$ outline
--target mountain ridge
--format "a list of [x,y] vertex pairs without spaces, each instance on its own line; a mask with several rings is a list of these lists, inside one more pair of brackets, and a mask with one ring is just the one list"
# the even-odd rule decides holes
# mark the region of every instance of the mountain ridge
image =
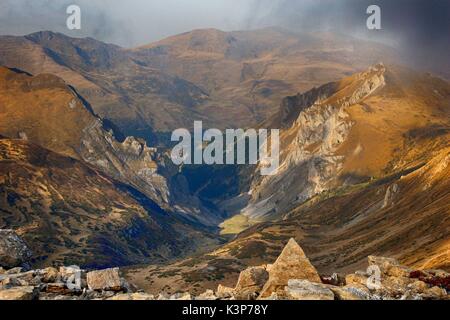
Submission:
[[205,37],[197,36],[198,40],[213,51],[222,48],[226,55],[204,56],[189,55],[183,42],[177,40],[211,33],[211,31],[200,30],[168,38],[141,48],[125,49],[88,38],[73,38],[50,32],[39,32],[22,37],[0,36],[0,64],[21,69],[32,74],[46,72],[55,74],[77,89],[91,104],[99,116],[116,124],[125,134],[145,138],[149,143],[157,140],[158,132],[166,132],[182,127],[191,127],[194,120],[202,120],[211,126],[222,128],[234,125],[245,128],[257,124],[274,112],[280,99],[292,92],[305,90],[326,80],[335,80],[345,75],[365,68],[390,51],[377,45],[343,37],[337,41],[328,36],[299,34],[276,29],[265,29],[243,32],[228,32],[214,31],[212,36]]

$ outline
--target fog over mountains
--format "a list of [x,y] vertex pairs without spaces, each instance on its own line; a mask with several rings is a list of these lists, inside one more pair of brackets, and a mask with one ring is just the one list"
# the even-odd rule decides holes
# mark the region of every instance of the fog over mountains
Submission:
[[419,0],[376,1],[382,10],[382,30],[370,31],[366,29],[367,7],[373,3],[367,0],[344,0],[340,1],[324,0],[256,0],[234,1],[221,0],[207,1],[200,0],[182,1],[172,0],[158,1],[133,0],[125,2],[114,0],[106,3],[100,0],[80,0],[75,3],[82,8],[82,29],[71,31],[66,28],[66,8],[74,2],[70,0],[55,1],[41,0],[4,0],[0,5],[0,34],[22,35],[45,30],[61,32],[74,37],[92,37],[103,42],[112,43],[125,47],[135,47],[173,35],[197,29],[214,28],[226,31],[247,30],[276,26],[299,32],[331,31],[386,44],[395,47],[411,65],[420,66],[424,69],[442,70],[442,65],[450,66],[445,54],[450,50],[450,41],[444,30],[450,30],[450,2],[434,0],[424,2]]
[[[82,30],[69,32],[66,28],[66,1],[2,1],[0,5],[0,299],[192,299],[308,299],[355,300],[390,299],[448,299],[450,291],[450,115],[449,1],[378,1],[382,9],[382,30],[369,31],[366,27],[368,0],[348,0],[148,1],[77,1],[82,10]],[[269,176],[259,173],[267,164],[261,159],[253,165],[180,164],[173,160],[171,134],[180,127],[190,130],[196,121],[202,121],[202,129],[278,129],[280,142],[278,171]],[[378,290],[365,285],[371,275],[366,265],[378,266],[383,279]],[[78,289],[71,289],[67,282],[78,271],[87,279]],[[204,143],[196,150],[207,150],[212,144]],[[214,155],[224,155],[219,147]]]

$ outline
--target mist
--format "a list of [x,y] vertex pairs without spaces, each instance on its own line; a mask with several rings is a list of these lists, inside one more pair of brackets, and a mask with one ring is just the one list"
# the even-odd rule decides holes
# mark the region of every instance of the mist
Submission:
[[[405,55],[420,62],[435,60],[450,67],[448,56],[450,49],[450,1],[440,0],[263,0],[108,0],[2,0],[0,4],[0,35],[23,35],[38,31],[47,30],[64,33],[74,37],[89,37],[126,47],[133,47],[145,44],[173,35],[201,28],[215,28],[226,31],[254,29],[271,26],[283,27],[291,30],[304,32],[327,31],[337,32],[372,41],[382,42],[403,51]],[[82,12],[82,30],[69,31],[66,27],[66,8],[71,4],[80,5]],[[366,8],[372,4],[380,5],[382,12],[382,30],[371,31],[366,28]]]

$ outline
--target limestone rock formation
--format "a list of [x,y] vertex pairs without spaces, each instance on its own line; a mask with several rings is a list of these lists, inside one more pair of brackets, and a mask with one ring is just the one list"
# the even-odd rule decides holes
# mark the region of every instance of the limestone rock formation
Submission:
[[236,295],[237,299],[251,300],[256,298],[259,294],[263,288],[263,287],[269,278],[269,274],[265,267],[251,267],[241,272],[236,286],[234,290]]
[[285,289],[288,298],[295,300],[334,300],[334,295],[333,291],[329,289],[326,285],[315,283],[313,283],[307,280],[289,280],[288,285]]
[[386,67],[382,64],[377,64],[366,71],[355,75],[342,82],[329,83],[301,94],[285,98],[278,113],[270,125],[275,128],[285,128],[285,132],[282,136],[280,166],[275,176],[260,176],[256,173],[251,183],[250,190],[251,198],[248,205],[240,212],[252,219],[267,220],[274,217],[278,217],[289,210],[314,196],[330,189],[336,185],[338,176],[343,167],[345,155],[338,151],[348,139],[353,129],[355,123],[349,112],[349,107],[366,99],[386,86]]
[[151,300],[155,300],[155,298],[153,295],[142,293],[126,293],[124,294],[118,294],[112,297],[107,299],[107,300],[111,300],[122,301],[122,300],[129,301],[140,301]]
[[37,287],[29,286],[22,286],[20,287],[16,287],[9,289],[4,290],[0,290],[0,301],[3,300],[32,300],[36,299],[37,296],[39,291]]
[[[264,287],[268,289],[258,296],[259,289],[267,278],[266,266],[252,267],[243,271],[235,288],[219,285],[216,291],[208,290],[197,296],[192,295],[188,292],[180,292],[171,295],[162,292],[157,295],[147,293],[139,290],[120,276],[119,268],[93,271],[87,273],[87,281],[79,282],[80,287],[73,286],[73,275],[83,278],[86,272],[75,266],[67,267],[61,267],[59,271],[54,268],[49,268],[24,272],[20,267],[7,270],[0,270],[0,300],[30,300],[34,299],[45,300],[251,300],[256,299],[269,300],[448,300],[450,288],[450,274],[441,270],[414,270],[409,273],[401,273],[397,270],[405,271],[407,268],[399,264],[395,259],[370,256],[369,261],[372,266],[379,266],[380,270],[379,286],[373,288],[368,280],[371,275],[362,271],[358,271],[345,277],[346,283],[339,281],[336,285],[319,283],[318,275],[311,271],[313,267],[302,261],[305,257],[299,254],[299,247],[294,241],[290,241],[286,251],[280,255],[279,261],[284,262],[287,258],[282,256],[294,252],[290,257],[296,257],[297,263],[276,263],[269,270],[269,278]],[[298,271],[300,267],[298,261],[308,272],[302,274]],[[280,278],[282,271],[281,266],[285,267],[285,278]],[[298,269],[294,274],[289,269]],[[277,278],[270,272],[275,271]]]
[[348,286],[341,287],[333,286],[329,286],[329,289],[334,293],[335,299],[336,300],[367,300],[370,298],[370,294],[369,290],[365,287],[361,285],[362,286],[350,285],[346,285]]
[[92,271],[87,274],[87,284],[90,290],[95,290],[119,291],[123,288],[123,283],[120,277],[119,272],[119,268],[112,268],[110,269],[100,270],[96,271]]
[[261,297],[269,297],[273,292],[282,291],[288,285],[288,281],[292,279],[307,280],[317,283],[321,283],[321,279],[317,271],[306,256],[304,252],[294,239],[290,239],[289,241],[278,258],[272,266],[269,272],[269,279],[262,290]]

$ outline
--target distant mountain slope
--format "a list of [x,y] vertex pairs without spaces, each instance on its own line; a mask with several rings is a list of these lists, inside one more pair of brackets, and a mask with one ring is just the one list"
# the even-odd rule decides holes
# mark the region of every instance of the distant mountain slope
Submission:
[[[49,73],[57,75],[76,88],[91,104],[98,115],[112,121],[119,126],[126,135],[138,135],[150,139],[154,138],[154,128],[159,130],[176,127],[187,118],[195,115],[194,107],[208,98],[204,92],[194,85],[182,79],[165,74],[153,68],[147,67],[137,61],[124,49],[89,38],[83,39],[70,38],[64,35],[50,32],[39,32],[24,37],[0,36],[0,65],[23,70],[32,74]],[[188,115],[184,111],[191,109]]]
[[165,261],[194,252],[200,247],[204,248],[218,241],[206,231],[192,225],[182,217],[166,212],[155,203],[134,189],[110,178],[98,170],[72,158],[60,155],[24,140],[1,138],[0,137],[0,228],[13,228],[24,238],[34,251],[35,265],[39,266],[75,264],[94,267],[101,267]]
[[78,94],[61,79],[53,75],[43,74],[34,77],[14,70],[0,67],[0,134],[13,138],[23,138],[58,153],[85,161],[95,166],[111,176],[126,183],[133,185],[161,205],[169,203],[168,188],[166,179],[158,173],[158,154],[155,149],[148,148],[145,142],[129,137],[122,142],[117,141],[114,136],[101,119],[94,115]]
[[32,74],[47,73],[55,74],[77,89],[89,102],[98,115],[115,123],[126,134],[145,138],[149,141],[156,139],[156,132],[166,132],[182,127],[191,127],[194,120],[204,120],[208,126],[227,127],[247,127],[256,125],[275,112],[280,100],[293,92],[307,90],[326,81],[332,81],[360,70],[380,60],[397,59],[393,51],[380,45],[329,34],[319,34],[313,35],[289,32],[281,29],[269,28],[261,30],[228,33],[215,30],[198,30],[169,38],[141,48],[129,50],[100,42],[90,38],[77,39],[50,32],[40,32],[23,37],[0,36],[0,65],[21,69]]
[[310,34],[293,32],[278,28],[267,28],[258,30],[230,32],[224,32],[214,29],[196,30],[162,40],[134,50],[137,58],[146,64],[170,74],[178,76],[198,85],[209,94],[210,99],[197,108],[204,114],[209,114],[209,125],[222,127],[226,126],[241,127],[255,126],[275,112],[280,100],[293,92],[306,91],[317,85],[338,79],[364,69],[380,60],[389,61],[399,61],[395,52],[391,49],[378,44],[366,42],[335,34]]

